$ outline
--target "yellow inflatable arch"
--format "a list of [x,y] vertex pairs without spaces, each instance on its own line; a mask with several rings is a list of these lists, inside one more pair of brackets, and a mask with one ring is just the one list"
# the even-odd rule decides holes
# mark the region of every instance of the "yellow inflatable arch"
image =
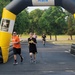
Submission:
[[14,23],[15,23],[16,15],[18,14],[24,9],[28,6],[52,6],[50,5],[56,6],[60,6],[64,8],[73,14],[75,13],[75,0],[12,0],[7,6],[3,8],[3,12],[1,21],[0,30],[1,30],[0,33],[0,53],[2,57],[1,59],[3,63],[6,63],[8,61],[9,53],[9,47],[10,43],[11,35],[13,31]]

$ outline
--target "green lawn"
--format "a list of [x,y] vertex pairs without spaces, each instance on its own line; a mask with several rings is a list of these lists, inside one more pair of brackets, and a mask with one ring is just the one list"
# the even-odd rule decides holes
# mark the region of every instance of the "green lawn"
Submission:
[[[55,36],[52,36],[52,40],[47,39],[47,41],[52,43],[55,44],[70,44],[75,43],[75,35],[73,35],[73,40],[70,40],[70,36],[66,35],[58,35],[57,37],[57,41],[55,41]],[[48,37],[49,37],[49,36],[48,35]]]
[[61,40],[57,41],[47,41],[52,43],[55,44],[65,44],[63,45],[68,44],[73,44],[71,43],[75,44],[75,40]]
[[[56,36],[52,35],[52,40],[50,40],[50,36],[48,34],[46,37],[47,42],[53,43],[56,44],[70,44],[75,43],[75,35],[73,35],[73,40],[70,40],[70,36],[66,35],[58,35],[57,38],[59,40],[55,41],[55,37]],[[26,39],[30,36],[28,35],[22,35],[23,36],[21,37]],[[41,36],[38,35],[37,38],[38,40],[42,40]],[[69,39],[69,40],[68,41],[68,39]]]

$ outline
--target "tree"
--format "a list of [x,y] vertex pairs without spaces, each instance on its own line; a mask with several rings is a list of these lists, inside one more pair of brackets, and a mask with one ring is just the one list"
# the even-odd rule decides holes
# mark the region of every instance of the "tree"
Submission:
[[67,13],[68,17],[67,15],[67,21],[68,27],[67,34],[70,35],[71,39],[72,40],[73,40],[72,35],[74,35],[75,33],[75,20],[72,14],[68,12]]
[[40,18],[43,13],[43,11],[39,9],[36,9],[32,11],[29,13],[30,25],[30,29],[29,27],[30,31],[40,33],[39,30],[40,28],[38,22]]
[[38,23],[40,30],[39,29],[41,35],[43,33],[46,34],[48,28],[47,25],[48,23],[46,19],[42,16],[39,20],[39,25]]
[[15,31],[19,34],[24,34],[22,33],[26,32],[28,33],[29,23],[29,16],[27,10],[23,10],[17,17],[15,24],[14,31]]
[[66,15],[62,8],[60,7],[51,6],[50,8],[49,8],[45,11],[40,19],[41,26],[44,26],[44,28],[46,31],[46,33],[50,35],[50,39],[51,38],[51,34],[54,34],[55,36],[55,40],[57,40],[57,39],[56,35],[61,34],[63,34],[64,29],[65,31],[66,26],[65,17]]

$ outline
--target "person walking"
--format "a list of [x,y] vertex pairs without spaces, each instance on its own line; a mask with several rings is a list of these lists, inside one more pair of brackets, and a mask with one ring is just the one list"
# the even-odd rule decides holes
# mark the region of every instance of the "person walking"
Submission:
[[17,59],[17,54],[20,56],[21,60],[21,62],[23,62],[23,58],[21,54],[21,49],[20,40],[16,32],[13,32],[12,40],[13,46],[14,59],[14,63],[12,64],[18,64]]
[[36,44],[37,43],[35,38],[33,38],[33,33],[31,31],[30,36],[28,39],[29,52],[30,58],[30,62],[35,62],[36,64],[36,55],[37,51]]
[[46,39],[46,35],[44,33],[42,36],[43,45],[45,46]]

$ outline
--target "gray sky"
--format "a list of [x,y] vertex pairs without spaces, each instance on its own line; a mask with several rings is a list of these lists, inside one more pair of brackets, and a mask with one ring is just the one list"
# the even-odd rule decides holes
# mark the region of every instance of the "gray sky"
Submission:
[[30,12],[35,9],[39,9],[38,8],[42,10],[47,9],[50,7],[48,6],[33,6],[31,7],[27,7],[29,12]]

